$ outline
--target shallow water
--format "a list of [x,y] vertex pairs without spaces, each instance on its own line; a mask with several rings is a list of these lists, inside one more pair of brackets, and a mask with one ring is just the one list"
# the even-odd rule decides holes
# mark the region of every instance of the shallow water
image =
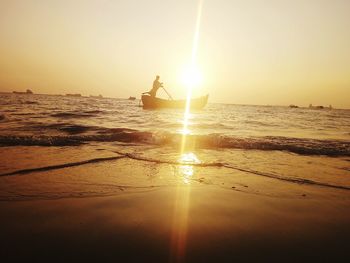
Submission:
[[[111,177],[103,177],[93,172],[76,183],[81,184],[87,178],[93,182],[89,184],[90,192],[78,191],[77,196],[88,196],[92,193],[109,194],[122,185],[126,185],[140,189],[147,189],[156,183],[160,185],[172,185],[175,177],[185,184],[201,183],[222,186],[237,172],[251,176],[262,177],[289,183],[346,190],[350,190],[350,110],[319,110],[304,108],[292,109],[288,107],[215,104],[208,104],[204,110],[191,112],[185,150],[180,154],[180,147],[183,137],[183,111],[172,109],[152,111],[141,109],[139,102],[121,99],[95,98],[35,95],[0,94],[0,150],[2,158],[0,165],[0,179],[2,183],[0,194],[2,199],[14,199],[26,196],[43,196],[39,189],[43,189],[45,180],[51,182],[53,189],[46,189],[49,197],[59,197],[65,195],[54,189],[62,177],[59,171],[68,167],[102,167],[103,173],[110,173]],[[142,169],[150,170],[153,175],[134,181],[131,174],[128,178],[118,176],[116,167],[125,161],[113,157],[122,156],[139,164]],[[18,175],[24,175],[32,181],[23,188],[23,183],[13,183]],[[159,169],[169,169],[169,177],[158,178],[156,174]],[[105,166],[110,162],[116,163],[112,171],[106,172]],[[37,177],[36,173],[46,171],[52,177]],[[62,172],[66,177],[72,179],[69,172]],[[70,184],[65,184],[66,192],[70,191]],[[137,168],[132,165],[124,171]],[[52,176],[58,172],[60,176]]]

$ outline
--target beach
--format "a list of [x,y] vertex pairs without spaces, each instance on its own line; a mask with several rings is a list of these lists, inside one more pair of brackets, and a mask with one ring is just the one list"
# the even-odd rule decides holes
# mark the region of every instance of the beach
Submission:
[[[191,166],[127,157],[108,150],[99,150],[104,145],[98,145],[95,149],[83,147],[75,149],[71,156],[80,156],[70,160],[71,166],[59,167],[67,162],[64,156],[69,156],[68,151],[53,147],[48,154],[46,147],[22,147],[17,149],[1,147],[1,155],[11,160],[30,160],[22,166],[19,173],[0,177],[1,211],[0,229],[2,238],[1,253],[6,262],[29,260],[59,262],[94,261],[138,262],[251,262],[272,261],[276,262],[315,261],[334,261],[344,259],[349,248],[350,190],[299,182],[286,181],[224,167],[195,165]],[[18,171],[18,164],[7,162],[7,174]],[[248,153],[238,150],[234,156],[237,161]],[[26,170],[39,165],[46,168],[39,171]],[[84,164],[82,160],[89,160],[93,155],[95,162]],[[256,158],[262,153],[250,152],[251,156]],[[39,161],[36,156],[43,156]]]

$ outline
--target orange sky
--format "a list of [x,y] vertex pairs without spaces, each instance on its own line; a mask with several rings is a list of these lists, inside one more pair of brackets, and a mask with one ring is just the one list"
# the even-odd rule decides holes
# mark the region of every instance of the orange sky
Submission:
[[[159,74],[169,92],[176,98],[184,97],[185,89],[181,83],[181,72],[190,61],[198,5],[198,1],[181,0],[177,1],[163,0],[74,1],[2,0],[0,4],[0,91],[24,90],[30,87],[34,92],[55,94],[74,93],[120,97],[137,96],[150,88],[155,75]],[[248,0],[244,1],[204,0],[203,5],[198,46],[197,61],[203,76],[202,85],[195,90],[194,95],[210,93],[210,101],[233,103],[286,105],[290,104],[305,105],[310,103],[350,108],[350,1],[344,0],[272,1]]]

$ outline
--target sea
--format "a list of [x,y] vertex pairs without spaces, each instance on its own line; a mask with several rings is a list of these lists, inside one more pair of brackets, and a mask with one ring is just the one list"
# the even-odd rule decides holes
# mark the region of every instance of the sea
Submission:
[[[41,154],[54,149],[63,152],[71,151],[79,155],[78,149],[96,149],[96,153],[103,151],[111,151],[137,160],[176,165],[184,162],[189,165],[205,167],[223,167],[250,172],[258,176],[265,176],[294,183],[307,184],[350,190],[350,109],[339,109],[291,108],[287,106],[242,105],[215,103],[210,101],[204,109],[189,112],[187,126],[184,130],[184,110],[178,109],[144,110],[139,100],[107,98],[0,93],[0,146],[3,156],[0,165],[0,177],[25,173],[28,168],[19,164],[26,159],[19,154],[16,161],[4,161],[4,149],[9,152],[19,152],[41,149]],[[30,167],[29,172],[42,169],[44,164],[37,161]],[[96,161],[101,155],[91,155],[85,162]],[[70,159],[65,160],[61,158],[60,165],[72,165]]]

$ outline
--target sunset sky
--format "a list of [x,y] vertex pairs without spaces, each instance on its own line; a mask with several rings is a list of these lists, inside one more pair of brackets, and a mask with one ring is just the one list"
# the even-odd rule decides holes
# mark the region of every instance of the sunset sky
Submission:
[[[181,0],[174,1],[164,0],[112,0],[108,1],[72,0],[45,1],[41,0],[0,0],[0,91],[24,90],[29,88],[38,93],[62,94],[73,93],[119,97],[139,96],[141,92],[149,90],[155,75],[159,74],[169,92],[176,98],[183,98],[186,92],[181,80],[182,71],[190,61],[199,1]],[[210,93],[210,102],[283,105],[295,104],[306,107],[309,103],[346,108],[350,108],[350,0],[297,0],[293,1],[275,0],[214,0],[203,0],[198,44],[197,63],[203,77],[201,85],[194,90],[195,95]],[[158,96],[167,97],[163,91]]]

